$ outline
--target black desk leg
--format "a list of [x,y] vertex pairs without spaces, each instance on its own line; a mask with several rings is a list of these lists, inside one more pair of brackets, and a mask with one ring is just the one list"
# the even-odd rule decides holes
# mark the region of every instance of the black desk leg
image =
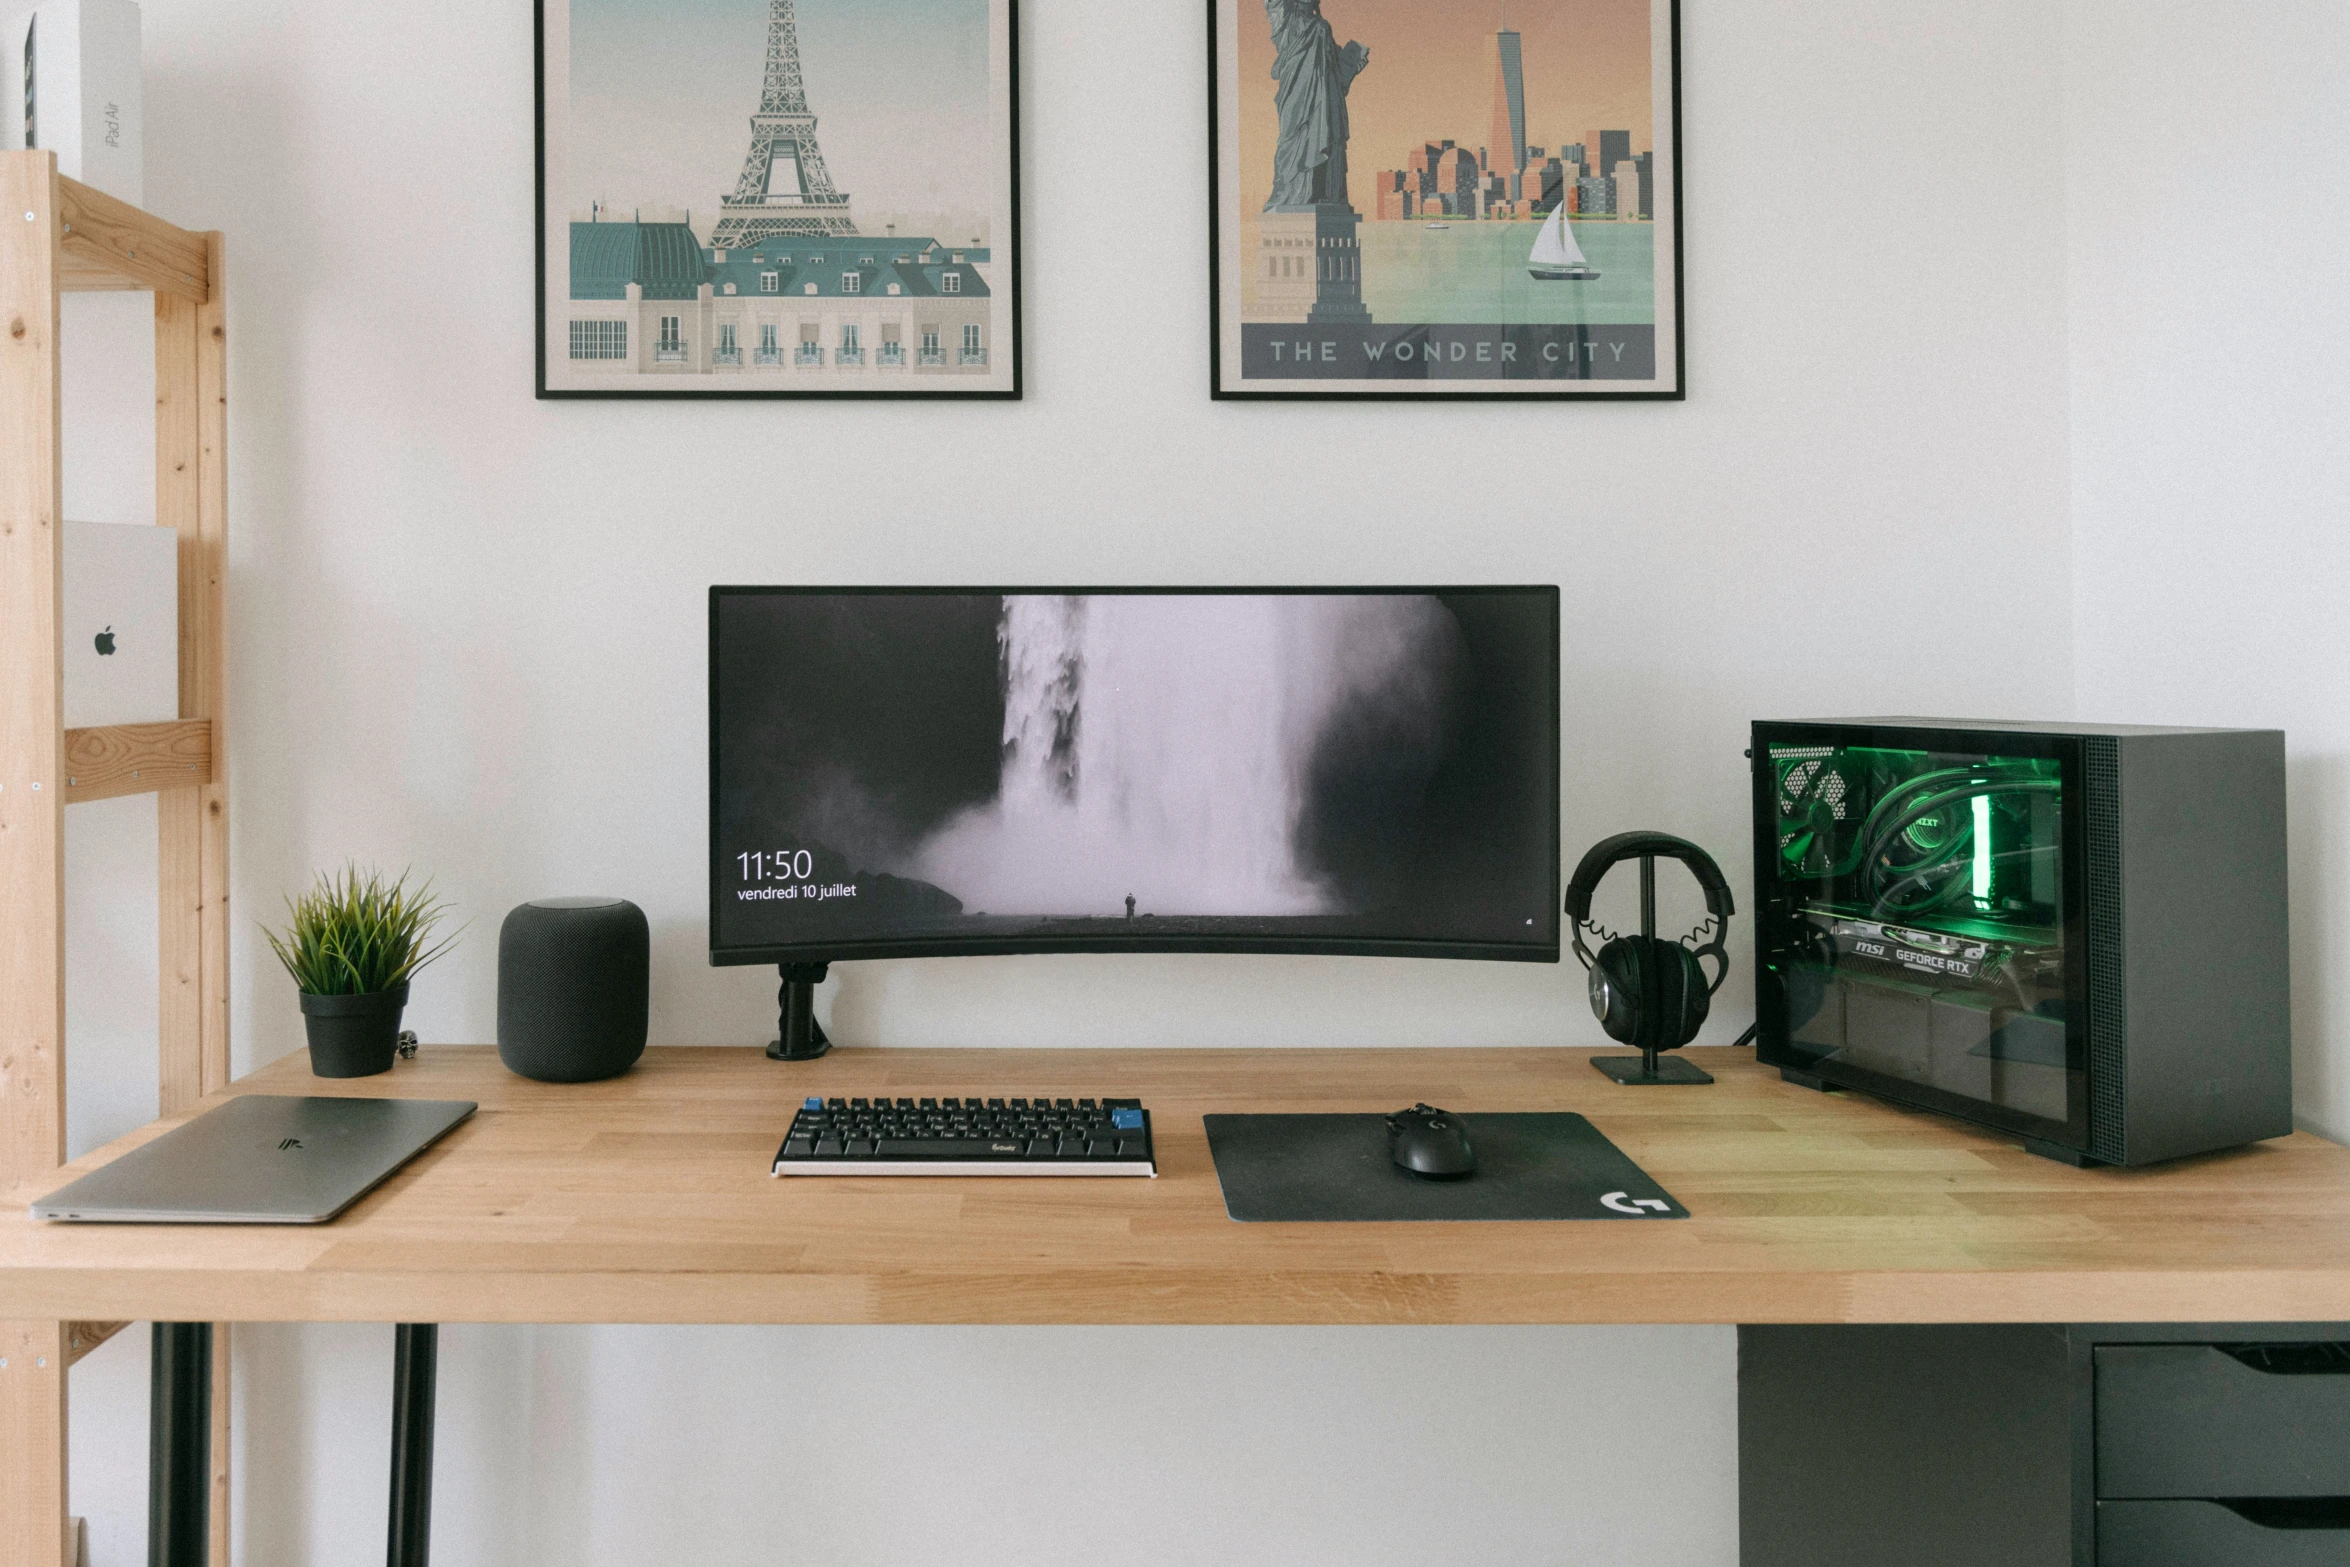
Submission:
[[396,1328],[395,1372],[388,1550],[388,1567],[426,1567],[429,1548],[437,1354],[437,1324],[400,1324]]
[[212,1327],[211,1323],[152,1323],[151,1364],[149,1567],[205,1567],[209,1546]]

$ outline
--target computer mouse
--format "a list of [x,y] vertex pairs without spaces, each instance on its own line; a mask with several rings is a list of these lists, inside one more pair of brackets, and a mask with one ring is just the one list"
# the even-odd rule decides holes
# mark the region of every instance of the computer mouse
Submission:
[[1467,1176],[1475,1170],[1475,1154],[1462,1118],[1423,1103],[1387,1117],[1392,1161],[1401,1168],[1423,1177],[1453,1179]]

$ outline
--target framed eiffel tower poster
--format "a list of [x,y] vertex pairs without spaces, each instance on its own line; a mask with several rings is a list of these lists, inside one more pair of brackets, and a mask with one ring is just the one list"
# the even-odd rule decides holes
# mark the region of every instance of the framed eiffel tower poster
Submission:
[[1021,393],[1015,0],[537,0],[538,388],[539,397],[1018,397]]

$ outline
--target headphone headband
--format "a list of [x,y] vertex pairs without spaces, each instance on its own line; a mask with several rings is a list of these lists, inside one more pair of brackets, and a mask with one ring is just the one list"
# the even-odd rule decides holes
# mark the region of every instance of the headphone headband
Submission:
[[1583,857],[1571,879],[1565,895],[1565,912],[1578,924],[1588,924],[1592,897],[1607,871],[1619,862],[1644,857],[1671,857],[1685,862],[1703,890],[1710,915],[1724,923],[1735,912],[1731,891],[1716,862],[1705,850],[1687,840],[1657,831],[1634,831],[1615,835],[1596,843]]
[[1715,927],[1710,940],[1695,949],[1701,955],[1712,954],[1720,966],[1709,992],[1720,984],[1727,971],[1725,939],[1734,904],[1729,886],[1713,858],[1702,848],[1680,837],[1654,831],[1632,831],[1611,836],[1594,845],[1582,858],[1566,889],[1564,911],[1572,921],[1574,949],[1587,968],[1591,961],[1581,929],[1590,923],[1591,898],[1608,870],[1622,861],[1647,857],[1676,858],[1684,863],[1699,883]]

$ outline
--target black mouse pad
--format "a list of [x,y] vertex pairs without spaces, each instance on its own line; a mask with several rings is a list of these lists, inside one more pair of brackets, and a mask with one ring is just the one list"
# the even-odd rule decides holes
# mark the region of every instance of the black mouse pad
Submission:
[[1374,1114],[1207,1115],[1204,1126],[1230,1218],[1244,1222],[1686,1218],[1689,1213],[1585,1118],[1575,1113],[1496,1113],[1461,1116],[1476,1153],[1476,1173],[1458,1180],[1433,1180],[1406,1172],[1392,1164],[1384,1116]]

